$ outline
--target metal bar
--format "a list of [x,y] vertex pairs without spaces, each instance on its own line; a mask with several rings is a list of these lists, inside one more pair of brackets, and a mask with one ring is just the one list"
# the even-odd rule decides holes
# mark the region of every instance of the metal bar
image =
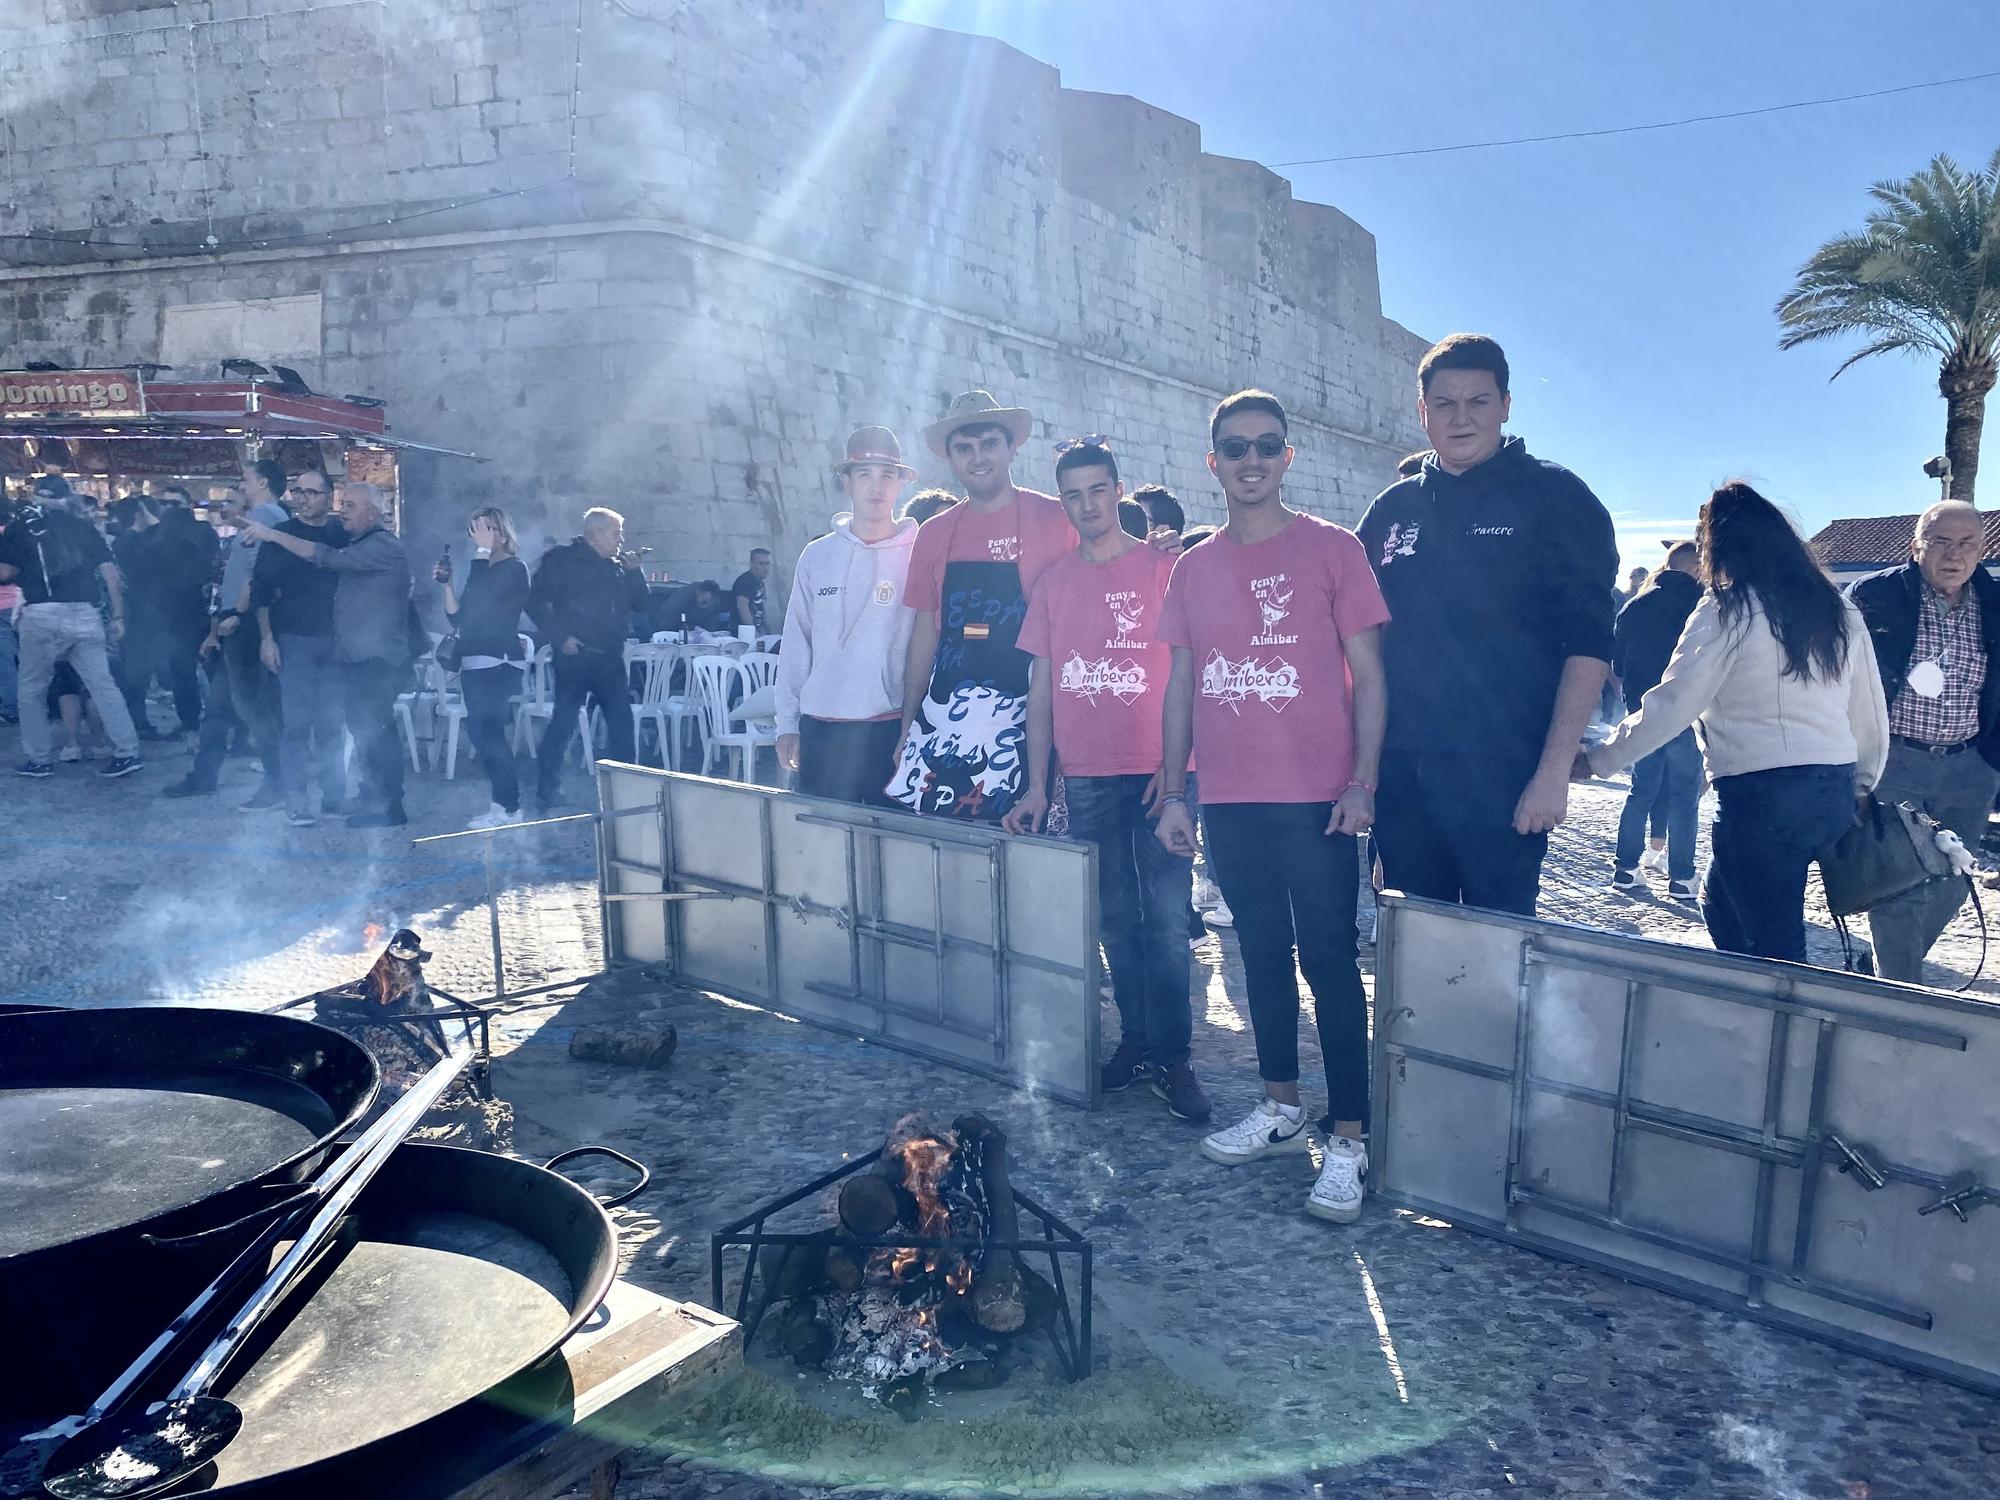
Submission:
[[[674,877],[673,841],[674,831],[671,801],[673,788],[671,783],[664,783],[657,802],[656,817],[659,885],[662,891],[678,891],[679,882]],[[662,909],[663,949],[669,972],[678,973],[681,951],[681,911],[678,904],[670,904]]]
[[493,839],[489,833],[485,838],[483,846],[483,858],[485,889],[485,902],[489,919],[489,932],[493,970],[493,985],[496,998],[501,1004],[507,999],[501,937],[501,926],[495,879]]
[[[1779,1136],[1784,1071],[1789,1043],[1790,1014],[1781,1010],[1773,1013],[1768,1048],[1762,1127],[1762,1143],[1768,1151],[1775,1150]],[[1773,1206],[1776,1167],[1768,1154],[1759,1158],[1750,1243],[1752,1256],[1760,1259],[1765,1255]],[[1762,1304],[1764,1279],[1753,1274],[1746,1285],[1747,1297],[1752,1305]]]
[[[624,892],[608,893],[603,899],[612,904],[646,902],[674,904],[693,901],[738,899],[725,892],[663,892]],[[621,955],[620,962],[624,961]]]
[[642,809],[626,809],[610,812],[569,814],[508,824],[489,830],[463,830],[420,837],[410,840],[412,848],[466,838],[483,837],[493,833],[512,834],[528,829],[556,826],[581,822],[597,822],[600,818],[625,816]]
[[863,989],[861,936],[857,925],[861,912],[858,875],[856,830],[850,825],[844,829],[844,867],[846,887],[846,903],[851,919],[846,923],[849,953],[849,987],[860,998]]
[[1376,913],[1375,982],[1370,1002],[1372,1052],[1371,1133],[1369,1148],[1372,1169],[1380,1181],[1387,1181],[1389,1154],[1394,1132],[1390,1126],[1394,1088],[1390,1080],[1390,1041],[1397,1017],[1393,1008],[1386,1016],[1381,1001],[1392,989],[1397,950],[1398,906],[1377,902]]
[[[778,948],[778,931],[774,839],[772,817],[772,801],[767,798],[758,800],[761,859],[762,903],[766,988],[770,1000],[774,1005],[781,1000]],[[746,747],[743,752],[747,763],[751,751]]]
[[995,840],[989,849],[989,876],[992,888],[991,897],[992,941],[995,952],[992,967],[993,1010],[991,1028],[995,1064],[1004,1062],[1008,1053],[1011,1009],[1008,965],[1009,935],[1008,924],[1006,846],[1004,840]]
[[[870,1249],[977,1249],[983,1247],[1015,1253],[1051,1252],[1062,1255],[1085,1255],[1091,1248],[1086,1241],[1073,1243],[1060,1239],[1045,1243],[1040,1240],[990,1240],[973,1237],[930,1237],[911,1232],[895,1235],[865,1235],[843,1230],[833,1242],[839,1248]],[[828,1242],[823,1232],[778,1232],[757,1230],[747,1236],[742,1233],[715,1235],[725,1247],[741,1248],[753,1245],[795,1246]]]
[[856,932],[872,937],[873,944],[875,994],[878,1010],[877,1032],[885,1035],[888,1030],[888,939],[880,933],[886,906],[881,840],[879,836],[868,839],[870,896],[869,915],[856,914]]
[[723,1252],[725,1241],[720,1234],[711,1237],[711,1278],[712,1292],[710,1306],[718,1313],[724,1312],[724,1261]]
[[1719,984],[1704,977],[1685,975],[1640,964],[1548,952],[1535,946],[1537,940],[1529,937],[1527,962],[1622,979],[1637,979],[1660,988],[1691,993],[1703,999],[1717,999],[1761,1009],[1782,1011],[1810,1019],[1825,1019],[1903,1039],[1963,1051],[1969,1042],[1962,1033],[1914,1022],[1899,1021],[1823,1002],[1784,998],[1741,987]]
[[[1757,1282],[1768,1280],[1923,1330],[1933,1327],[1932,1313],[1916,1307],[1863,1294],[1816,1278],[1698,1241],[1616,1220],[1593,1208],[1524,1185],[1514,1188],[1511,1201],[1523,1203],[1627,1236],[1637,1241],[1736,1271]],[[1761,1312],[1765,1305],[1761,1298],[1745,1296],[1740,1300],[1744,1309]]]
[[1806,1143],[1811,1160],[1802,1166],[1791,1261],[1791,1270],[1803,1273],[1809,1262],[1809,1248],[1824,1145],[1825,1111],[1830,1079],[1835,1026],[1823,1019],[1817,1023],[1813,1072],[1806,1125]]
[[1080,1309],[1081,1327],[1080,1350],[1081,1378],[1087,1377],[1092,1369],[1092,1340],[1093,1272],[1094,1254],[1090,1245],[1086,1242],[1082,1247],[1082,1257],[1080,1275]]
[[[599,819],[593,826],[593,839],[598,870],[597,888],[600,925],[600,960],[607,965],[623,956],[622,936],[613,923],[609,896],[613,882],[608,862],[613,852],[615,837],[611,820]],[[600,768],[597,772],[598,798],[600,807],[607,803],[605,774]]]
[[1510,1100],[1508,1140],[1503,1190],[1508,1202],[1513,1202],[1513,1192],[1519,1173],[1524,1141],[1527,1089],[1522,1086],[1528,1076],[1534,978],[1535,972],[1529,961],[1532,939],[1524,939],[1521,945],[1517,967],[1516,1002],[1516,1023],[1514,1041],[1513,1087]]
[[931,934],[936,976],[936,997],[934,1021],[939,1024],[945,1023],[948,985],[948,970],[946,954],[946,939],[943,909],[943,893],[942,848],[933,842],[930,846],[934,926]]
[[759,1207],[715,1232],[715,1238],[721,1240],[739,1233],[761,1219],[766,1219],[870,1165],[880,1157],[881,1147],[870,1152],[822,1175],[799,1189]]
[[1622,1176],[1626,1133],[1630,1123],[1630,1087],[1637,1031],[1636,1013],[1642,989],[1637,981],[1627,980],[1625,987],[1620,1052],[1607,1191],[1608,1212],[1615,1218],[1622,1215]]

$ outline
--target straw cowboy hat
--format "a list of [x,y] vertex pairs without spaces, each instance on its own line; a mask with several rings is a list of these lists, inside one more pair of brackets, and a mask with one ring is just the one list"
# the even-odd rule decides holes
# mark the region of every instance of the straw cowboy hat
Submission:
[[832,465],[834,473],[844,475],[854,466],[863,463],[879,463],[894,467],[905,479],[914,476],[916,470],[902,460],[899,443],[893,431],[885,427],[870,425],[857,428],[848,438],[843,457]]
[[1025,408],[1000,406],[989,392],[975,389],[953,399],[943,419],[926,427],[923,434],[926,445],[940,458],[948,458],[947,442],[952,433],[966,426],[991,424],[1000,426],[1008,431],[1016,448],[1025,443],[1031,431],[1031,416]]

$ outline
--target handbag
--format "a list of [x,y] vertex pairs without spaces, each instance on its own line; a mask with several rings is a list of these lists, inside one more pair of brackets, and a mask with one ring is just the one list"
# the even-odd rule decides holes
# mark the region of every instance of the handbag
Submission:
[[1818,860],[1830,914],[1842,918],[1873,908],[1935,878],[1953,874],[1950,858],[1937,847],[1935,822],[1907,803],[1886,803],[1870,793],[1855,824],[1820,854]]
[[458,632],[454,629],[440,641],[433,652],[434,658],[441,669],[447,673],[459,672],[464,652],[463,643]]

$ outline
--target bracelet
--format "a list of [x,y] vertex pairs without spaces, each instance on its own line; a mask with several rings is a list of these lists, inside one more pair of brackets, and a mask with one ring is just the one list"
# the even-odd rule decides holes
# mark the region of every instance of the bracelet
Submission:
[[1363,790],[1373,796],[1376,792],[1376,785],[1357,779],[1353,779],[1343,789],[1343,794],[1348,790],[1358,789]]
[[1159,799],[1159,803],[1162,808],[1169,805],[1187,805],[1187,797],[1182,793],[1164,793]]

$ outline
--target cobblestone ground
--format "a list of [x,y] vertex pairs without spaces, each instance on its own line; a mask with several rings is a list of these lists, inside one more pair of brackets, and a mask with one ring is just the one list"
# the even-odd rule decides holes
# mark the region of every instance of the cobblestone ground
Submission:
[[[525,1156],[599,1140],[649,1161],[655,1186],[616,1216],[629,1277],[675,1298],[708,1300],[708,1237],[722,1222],[875,1144],[902,1110],[987,1110],[1013,1133],[1019,1183],[1091,1235],[1097,1250],[1096,1372],[1083,1387],[1060,1386],[1039,1362],[997,1392],[950,1398],[910,1425],[756,1355],[740,1381],[689,1410],[629,1460],[621,1496],[753,1500],[804,1495],[1202,1491],[1220,1497],[1785,1497],[1789,1500],[1911,1500],[2000,1494],[2000,1429],[1995,1401],[1407,1214],[1372,1207],[1357,1225],[1337,1229],[1302,1214],[1312,1163],[1300,1158],[1225,1171],[1198,1156],[1197,1133],[1136,1090],[1093,1115],[1043,1103],[892,1051],[637,976],[603,984],[538,1027],[514,1032],[494,1074]],[[161,769],[115,784],[78,774],[2,787],[8,856],[0,872],[0,962],[7,998],[267,1005],[357,974],[363,924],[416,925],[436,952],[436,979],[470,996],[490,991],[483,871],[475,840],[411,849],[408,836],[306,828],[235,810],[255,780],[235,762],[222,797],[192,804],[160,801]],[[566,832],[514,836],[499,864],[511,983],[517,988],[595,967],[597,909],[588,839]],[[1683,943],[1704,941],[1694,913],[1605,889],[1617,791],[1583,787],[1550,859],[1547,914]],[[1197,951],[1198,1062],[1226,1119],[1254,1101],[1256,1075],[1233,939],[1224,933]],[[662,1074],[571,1062],[565,1041],[593,1007],[665,1005],[680,1025],[681,1051]],[[485,802],[482,784],[413,778],[409,837],[454,829]],[[1969,972],[1979,940],[1957,928],[1940,948],[1939,981]],[[1814,955],[1838,952],[1820,914]],[[1318,1075],[1307,1026],[1303,1076]]]

